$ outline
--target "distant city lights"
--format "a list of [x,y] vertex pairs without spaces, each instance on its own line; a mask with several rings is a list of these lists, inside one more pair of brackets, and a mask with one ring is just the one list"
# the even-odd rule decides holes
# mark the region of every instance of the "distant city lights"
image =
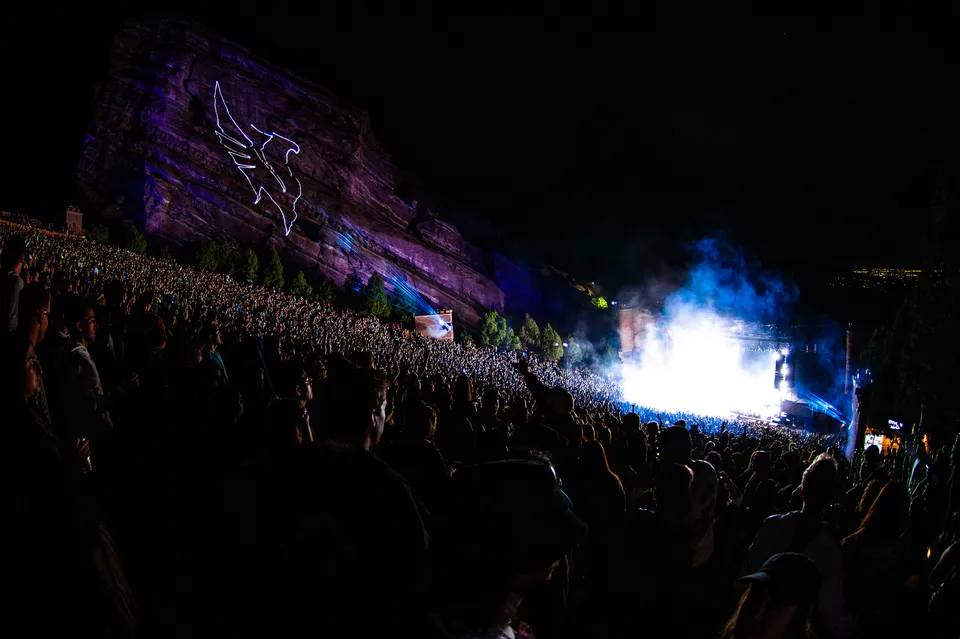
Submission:
[[867,268],[856,268],[846,274],[835,277],[830,282],[828,286],[838,288],[880,289],[892,289],[902,287],[912,287],[917,285],[925,275],[935,282],[941,275],[941,271],[936,269]]

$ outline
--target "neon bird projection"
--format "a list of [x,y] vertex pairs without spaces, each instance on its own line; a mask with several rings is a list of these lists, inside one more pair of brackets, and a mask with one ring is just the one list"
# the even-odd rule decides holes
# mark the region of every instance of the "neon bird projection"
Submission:
[[[228,108],[218,80],[214,87],[214,108],[216,120],[216,129],[214,133],[248,183],[254,195],[254,205],[259,204],[265,195],[281,214],[285,235],[289,235],[297,218],[296,206],[302,195],[302,185],[289,166],[290,154],[300,154],[300,146],[291,139],[274,132],[267,133],[253,124],[249,124],[255,135],[261,139],[259,145],[238,125]],[[282,150],[282,166],[267,159],[267,146],[274,141],[271,152],[279,146]],[[288,194],[294,199],[287,212],[270,191]]]

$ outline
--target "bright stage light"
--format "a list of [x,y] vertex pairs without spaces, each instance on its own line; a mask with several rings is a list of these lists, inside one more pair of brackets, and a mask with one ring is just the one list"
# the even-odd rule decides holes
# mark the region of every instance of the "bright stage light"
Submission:
[[626,400],[640,405],[675,412],[719,416],[738,411],[770,416],[779,410],[781,394],[774,386],[770,359],[762,354],[745,353],[738,340],[730,339],[732,321],[702,309],[682,309],[667,321],[665,333],[671,337],[665,341],[652,330],[646,335],[638,363],[624,364],[621,370],[623,394]]

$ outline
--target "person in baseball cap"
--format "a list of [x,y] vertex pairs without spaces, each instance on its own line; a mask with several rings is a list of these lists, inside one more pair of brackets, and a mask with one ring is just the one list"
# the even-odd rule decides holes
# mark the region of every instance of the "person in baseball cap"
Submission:
[[741,639],[790,639],[806,637],[811,611],[819,595],[821,578],[818,568],[811,559],[802,554],[789,552],[772,555],[757,572],[741,577],[740,582],[748,586],[735,613],[726,626],[723,637]]

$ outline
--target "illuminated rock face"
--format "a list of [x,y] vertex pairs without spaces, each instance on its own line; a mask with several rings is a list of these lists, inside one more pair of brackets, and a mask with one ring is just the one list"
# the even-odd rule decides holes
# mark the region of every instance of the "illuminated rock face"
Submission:
[[504,309],[504,292],[485,275],[475,249],[466,244],[454,225],[435,219],[421,220],[416,211],[394,194],[392,161],[375,141],[365,112],[345,104],[329,93],[188,22],[164,19],[129,24],[115,39],[106,80],[100,85],[77,172],[81,195],[87,207],[116,210],[139,221],[147,233],[181,246],[193,241],[214,238],[242,247],[267,241],[311,277],[321,275],[340,284],[353,272],[365,280],[375,271],[403,278],[430,302],[455,309],[459,321],[475,323],[484,308]]

